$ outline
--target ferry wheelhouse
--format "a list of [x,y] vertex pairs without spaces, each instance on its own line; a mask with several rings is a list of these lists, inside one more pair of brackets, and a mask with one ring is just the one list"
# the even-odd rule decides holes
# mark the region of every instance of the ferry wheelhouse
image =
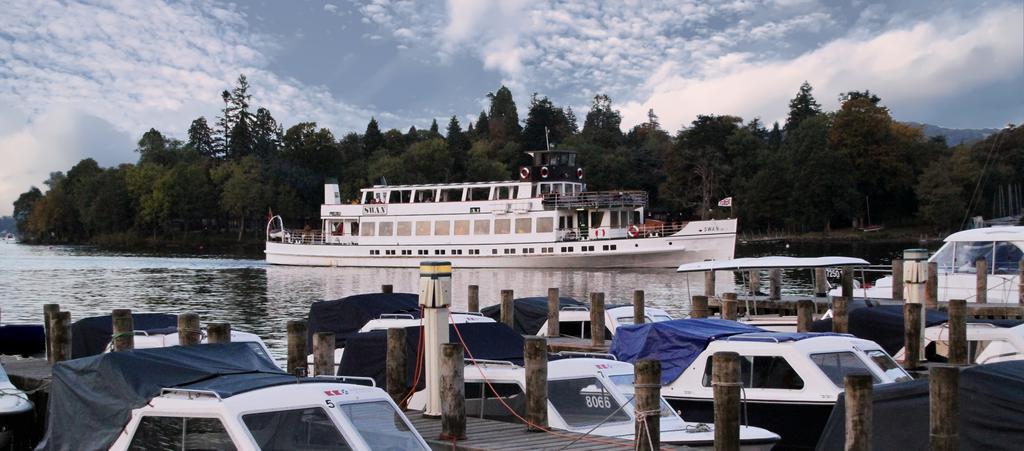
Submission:
[[458,267],[672,267],[691,261],[730,259],[734,256],[736,219],[699,221],[671,224],[644,219],[649,195],[641,191],[587,191],[583,169],[577,166],[575,152],[550,150],[529,152],[534,165],[520,167],[519,180],[463,183],[404,185],[378,185],[360,190],[359,199],[342,203],[338,184],[326,184],[319,228],[287,231],[280,216],[272,217],[267,226],[266,260],[273,265],[414,267],[424,258],[442,257]]

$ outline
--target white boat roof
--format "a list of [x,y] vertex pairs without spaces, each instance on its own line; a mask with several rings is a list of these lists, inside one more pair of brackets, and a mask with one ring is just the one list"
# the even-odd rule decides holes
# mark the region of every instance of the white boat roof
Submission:
[[714,260],[690,263],[681,265],[677,268],[677,272],[700,272],[712,270],[739,270],[785,268],[808,268],[850,266],[868,266],[869,262],[859,258],[837,256],[815,257],[802,257],[769,256],[763,257],[742,258],[729,260]]
[[987,241],[1009,241],[1024,242],[1024,226],[993,226],[989,227],[966,230],[954,233],[948,236],[943,240],[946,242],[964,242]]

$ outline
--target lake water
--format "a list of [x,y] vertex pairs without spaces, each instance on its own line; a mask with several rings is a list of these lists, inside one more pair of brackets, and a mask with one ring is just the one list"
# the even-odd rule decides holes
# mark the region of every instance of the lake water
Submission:
[[[416,292],[418,281],[417,269],[282,267],[266,265],[260,260],[182,256],[178,257],[106,253],[79,246],[56,247],[1,244],[0,249],[0,314],[4,323],[41,323],[42,304],[57,303],[75,319],[108,313],[114,308],[130,308],[137,312],[198,312],[204,322],[230,322],[233,328],[261,335],[277,358],[285,355],[285,325],[288,320],[305,318],[309,305],[319,299],[333,299],[354,294],[380,291],[380,284],[392,284],[397,292]],[[466,308],[466,285],[479,284],[481,307],[498,303],[501,289],[514,289],[516,297],[545,296],[549,287],[559,287],[562,294],[583,300],[592,292],[606,292],[606,303],[630,303],[634,289],[645,289],[647,305],[663,308],[676,315],[688,313],[690,296],[703,293],[703,274],[681,275],[670,269],[646,270],[455,269],[453,276],[453,301],[456,310]],[[777,255],[843,255],[861,257],[873,263],[885,263],[904,248],[915,247],[917,243],[855,244],[776,244],[738,245],[738,256]],[[784,294],[810,291],[810,271],[793,271],[784,277]],[[735,289],[735,283],[719,272],[718,293]]]

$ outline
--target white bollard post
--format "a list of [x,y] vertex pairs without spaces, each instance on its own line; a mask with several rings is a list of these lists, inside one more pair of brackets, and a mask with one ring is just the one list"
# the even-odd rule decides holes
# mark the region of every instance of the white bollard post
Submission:
[[419,304],[423,311],[425,380],[427,395],[427,401],[423,412],[423,416],[441,417],[441,346],[449,341],[449,307],[451,303],[451,262],[426,262],[420,263]]
[[924,308],[929,275],[928,266],[928,253],[927,249],[905,249],[903,255],[904,260],[903,268],[904,302],[922,304],[922,309],[920,329],[920,336],[922,340],[920,347],[923,351],[925,347],[925,326],[926,312]]

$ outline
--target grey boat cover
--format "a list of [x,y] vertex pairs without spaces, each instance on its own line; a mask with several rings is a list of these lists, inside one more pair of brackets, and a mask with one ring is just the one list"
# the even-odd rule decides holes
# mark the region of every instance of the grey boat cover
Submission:
[[[84,318],[73,323],[71,327],[72,331],[72,359],[100,354],[104,352],[111,341],[112,331],[112,319],[110,315]],[[177,332],[177,316],[172,314],[154,313],[133,313],[133,326],[136,331],[144,331],[151,334],[160,333],[164,334]]]
[[213,389],[223,397],[267,386],[296,382],[296,378],[285,373],[262,353],[258,353],[245,343],[227,343],[147,349],[110,353],[57,363],[53,367],[48,409],[47,432],[37,450],[97,450],[110,448],[129,420],[132,410],[144,406],[164,388]]
[[[547,313],[548,301],[546,297],[528,297],[526,298],[518,298],[513,301],[514,311],[513,315],[514,329],[521,334],[528,335],[536,335],[547,320]],[[559,297],[560,310],[567,307],[587,307],[584,303],[570,297]],[[486,307],[480,310],[482,314],[500,322],[500,304]]]
[[[1024,361],[1012,361],[968,367],[961,371],[959,379],[959,448],[966,450],[1019,450],[1024,442],[1024,425],[1020,420],[1024,415]],[[872,449],[882,451],[902,451],[929,448],[929,387],[927,379],[874,386],[873,394],[872,433]],[[845,399],[840,396],[817,444],[818,451],[843,449],[845,438]]]
[[335,332],[336,348],[344,348],[348,336],[357,332],[369,321],[377,318],[384,314],[409,314],[416,318],[420,317],[418,302],[418,295],[410,293],[372,293],[355,295],[333,300],[316,301],[309,307],[308,318],[307,349],[312,349],[312,336],[318,332]]

